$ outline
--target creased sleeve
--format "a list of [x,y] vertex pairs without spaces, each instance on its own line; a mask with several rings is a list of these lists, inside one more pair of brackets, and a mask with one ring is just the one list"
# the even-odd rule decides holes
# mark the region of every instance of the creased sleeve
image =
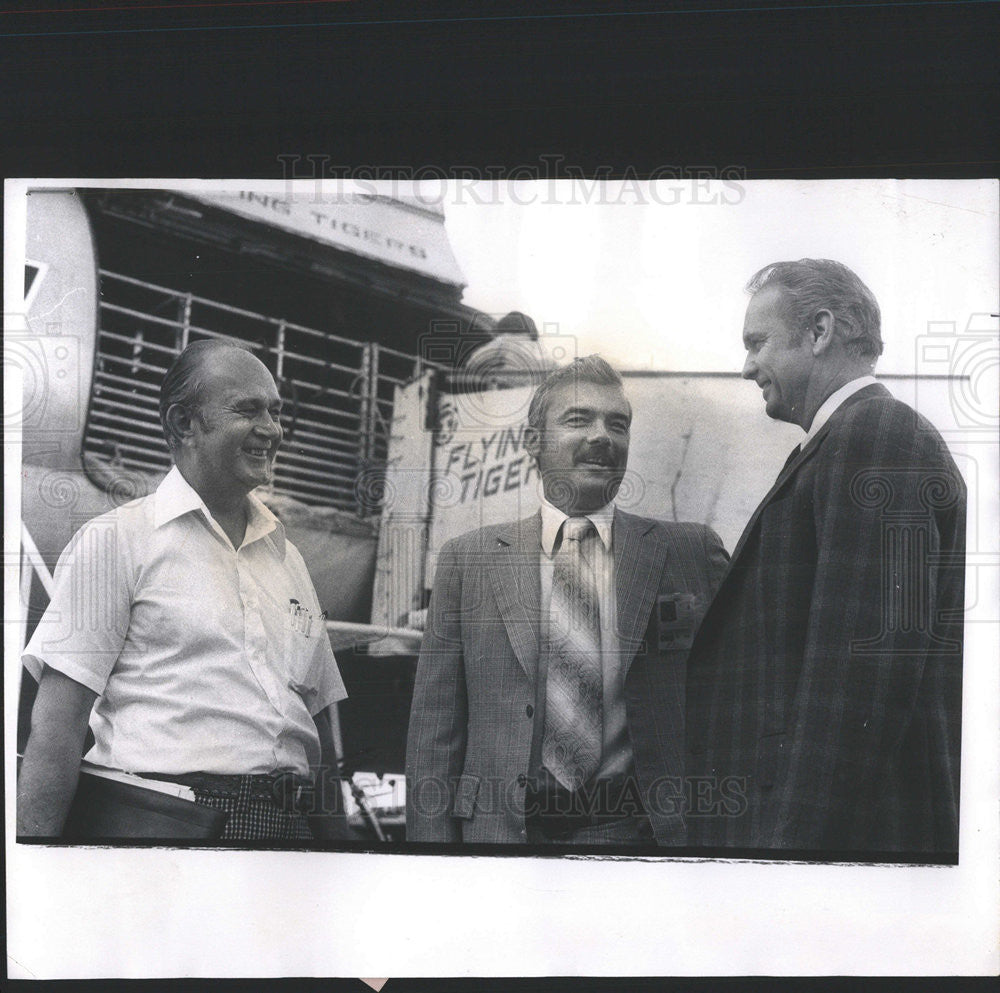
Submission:
[[45,665],[55,669],[101,695],[124,647],[129,627],[133,584],[131,551],[118,525],[117,516],[112,514],[93,519],[76,533],[60,557],[55,570],[53,595],[47,608],[24,651],[22,661],[29,672],[37,681]]

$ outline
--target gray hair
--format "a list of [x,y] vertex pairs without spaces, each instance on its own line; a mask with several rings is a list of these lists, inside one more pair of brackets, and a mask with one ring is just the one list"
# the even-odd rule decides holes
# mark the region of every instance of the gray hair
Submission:
[[172,451],[176,448],[179,440],[173,433],[168,423],[167,412],[172,405],[179,404],[190,411],[197,407],[204,382],[203,368],[205,359],[209,353],[226,349],[249,351],[230,341],[210,338],[190,343],[182,350],[168,369],[161,384],[159,399],[159,417],[168,446]]
[[[539,431],[543,429],[552,392],[569,381],[575,383],[584,382],[617,387],[624,393],[624,385],[621,375],[599,355],[593,354],[588,356],[575,359],[568,364],[552,371],[536,389],[530,402],[527,419],[529,427]],[[631,415],[631,403],[629,409]]]
[[814,315],[820,310],[829,310],[835,318],[835,328],[849,353],[859,358],[876,358],[884,351],[880,330],[881,318],[878,303],[870,290],[853,271],[839,262],[823,259],[801,259],[770,264],[757,272],[747,284],[746,290],[754,295],[766,286],[778,286],[784,291],[783,306],[786,316],[801,334],[811,325]]

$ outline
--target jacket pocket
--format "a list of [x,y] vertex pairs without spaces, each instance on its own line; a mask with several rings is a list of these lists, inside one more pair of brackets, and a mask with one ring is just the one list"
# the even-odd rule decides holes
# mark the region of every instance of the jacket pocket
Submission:
[[454,817],[466,819],[471,818],[473,814],[480,784],[480,777],[466,773],[459,778],[456,790],[454,803],[452,812]]
[[705,612],[705,603],[701,596],[687,592],[675,592],[658,596],[655,601],[650,629],[653,652],[668,653],[674,651],[689,651],[692,647],[694,635]]

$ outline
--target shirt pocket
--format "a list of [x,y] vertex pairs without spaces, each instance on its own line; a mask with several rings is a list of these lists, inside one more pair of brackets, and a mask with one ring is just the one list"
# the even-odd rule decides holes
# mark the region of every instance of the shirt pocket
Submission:
[[[283,665],[288,674],[288,688],[302,697],[307,707],[311,710],[317,696],[319,687],[316,670],[313,664],[317,635],[317,625],[314,619],[311,632],[307,633],[289,617],[285,618],[282,642],[283,648]],[[326,634],[320,624],[320,632]]]

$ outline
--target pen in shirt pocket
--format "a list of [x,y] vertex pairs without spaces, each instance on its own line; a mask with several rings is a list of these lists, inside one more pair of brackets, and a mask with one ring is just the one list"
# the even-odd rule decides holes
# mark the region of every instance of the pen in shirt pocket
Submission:
[[[312,632],[312,624],[316,615],[307,610],[306,613],[306,619],[304,633],[306,637],[310,637]],[[318,616],[319,622],[324,625],[327,618],[327,611],[322,611]]]
[[290,623],[293,630],[308,636],[307,625],[311,621],[310,611],[295,598],[290,598],[289,605],[289,611]]

